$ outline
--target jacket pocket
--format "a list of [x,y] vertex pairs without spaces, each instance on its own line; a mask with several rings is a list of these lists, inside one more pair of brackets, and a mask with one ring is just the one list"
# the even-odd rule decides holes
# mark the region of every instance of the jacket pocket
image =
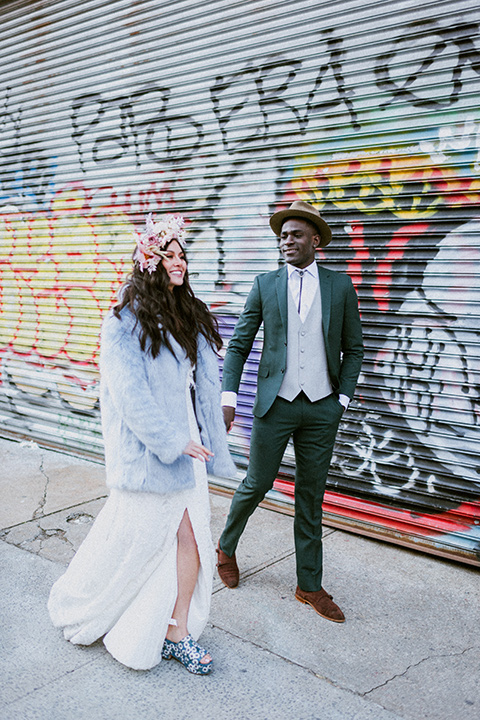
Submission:
[[258,376],[264,378],[268,377],[269,375],[269,368],[264,366],[265,367],[259,367],[258,372]]

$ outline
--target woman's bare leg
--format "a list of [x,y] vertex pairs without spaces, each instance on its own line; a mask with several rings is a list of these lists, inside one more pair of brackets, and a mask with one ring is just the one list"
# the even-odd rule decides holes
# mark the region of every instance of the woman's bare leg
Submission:
[[[189,608],[197,580],[200,564],[198,550],[193,530],[187,510],[185,511],[177,533],[177,582],[178,590],[176,603],[172,615],[178,624],[169,626],[166,638],[177,643],[189,634],[187,625]],[[211,655],[206,655],[200,663],[208,663],[211,659]]]

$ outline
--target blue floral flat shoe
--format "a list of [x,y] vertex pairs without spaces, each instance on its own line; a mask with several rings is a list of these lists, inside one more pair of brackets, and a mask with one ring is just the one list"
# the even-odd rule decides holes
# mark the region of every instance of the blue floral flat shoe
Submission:
[[207,663],[199,662],[208,654],[206,650],[197,644],[190,634],[177,643],[169,640],[165,639],[162,651],[162,658],[168,660],[173,658],[182,663],[188,671],[194,674],[205,675],[210,673],[213,667],[213,660]]

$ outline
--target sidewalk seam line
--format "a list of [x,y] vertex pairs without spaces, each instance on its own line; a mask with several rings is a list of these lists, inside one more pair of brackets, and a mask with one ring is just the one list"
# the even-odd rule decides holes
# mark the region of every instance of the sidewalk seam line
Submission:
[[[62,674],[52,678],[43,684],[38,686],[15,699],[6,703],[5,702],[5,707],[11,706],[20,701],[53,684],[64,678],[69,675],[74,673],[86,667],[87,666],[97,662],[98,658],[95,658],[82,664],[77,667],[67,671]],[[102,652],[102,656],[105,655],[106,650],[105,652]]]
[[363,696],[365,696],[374,691],[385,686],[394,680],[407,674],[411,669],[419,666],[426,661],[438,658],[451,657],[456,657],[460,656],[469,651],[474,649],[477,646],[471,646],[461,651],[454,653],[447,653],[433,654],[419,660],[418,662],[410,664],[403,672],[394,675],[382,683],[360,694]]
[[213,629],[218,630],[268,653],[273,656],[310,674],[320,680],[324,680],[332,686],[353,696],[366,699],[384,710],[389,710],[377,700],[363,697],[369,693],[362,693],[334,681],[326,676],[322,675],[294,660],[283,656],[276,652],[252,640],[244,638],[216,624],[209,622],[208,625]]

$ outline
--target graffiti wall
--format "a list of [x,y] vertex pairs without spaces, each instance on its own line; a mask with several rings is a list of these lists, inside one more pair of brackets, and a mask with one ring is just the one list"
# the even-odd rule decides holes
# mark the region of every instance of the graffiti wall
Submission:
[[[336,4],[301,0],[297,3],[247,1],[236,5],[219,0],[207,4],[120,0],[79,6],[68,0],[45,3],[16,0],[0,7],[1,76],[0,87],[0,432],[101,457],[97,366],[100,325],[131,265],[132,233],[149,212],[180,212],[188,218],[189,269],[197,293],[216,311],[227,342],[255,275],[275,268],[281,263],[276,240],[267,226],[269,214],[298,198],[314,203],[333,228],[334,242],[318,257],[321,264],[350,274],[358,292],[367,352],[357,394],[342,422],[334,457],[326,506],[327,521],[476,563],[480,562],[480,465],[478,460],[480,363],[480,12],[471,0],[422,4],[406,0],[400,10],[384,2]],[[238,420],[229,440],[240,469],[247,464],[253,400],[261,339],[259,335],[243,376]],[[276,487],[287,499],[293,496],[294,457],[289,447]]]

